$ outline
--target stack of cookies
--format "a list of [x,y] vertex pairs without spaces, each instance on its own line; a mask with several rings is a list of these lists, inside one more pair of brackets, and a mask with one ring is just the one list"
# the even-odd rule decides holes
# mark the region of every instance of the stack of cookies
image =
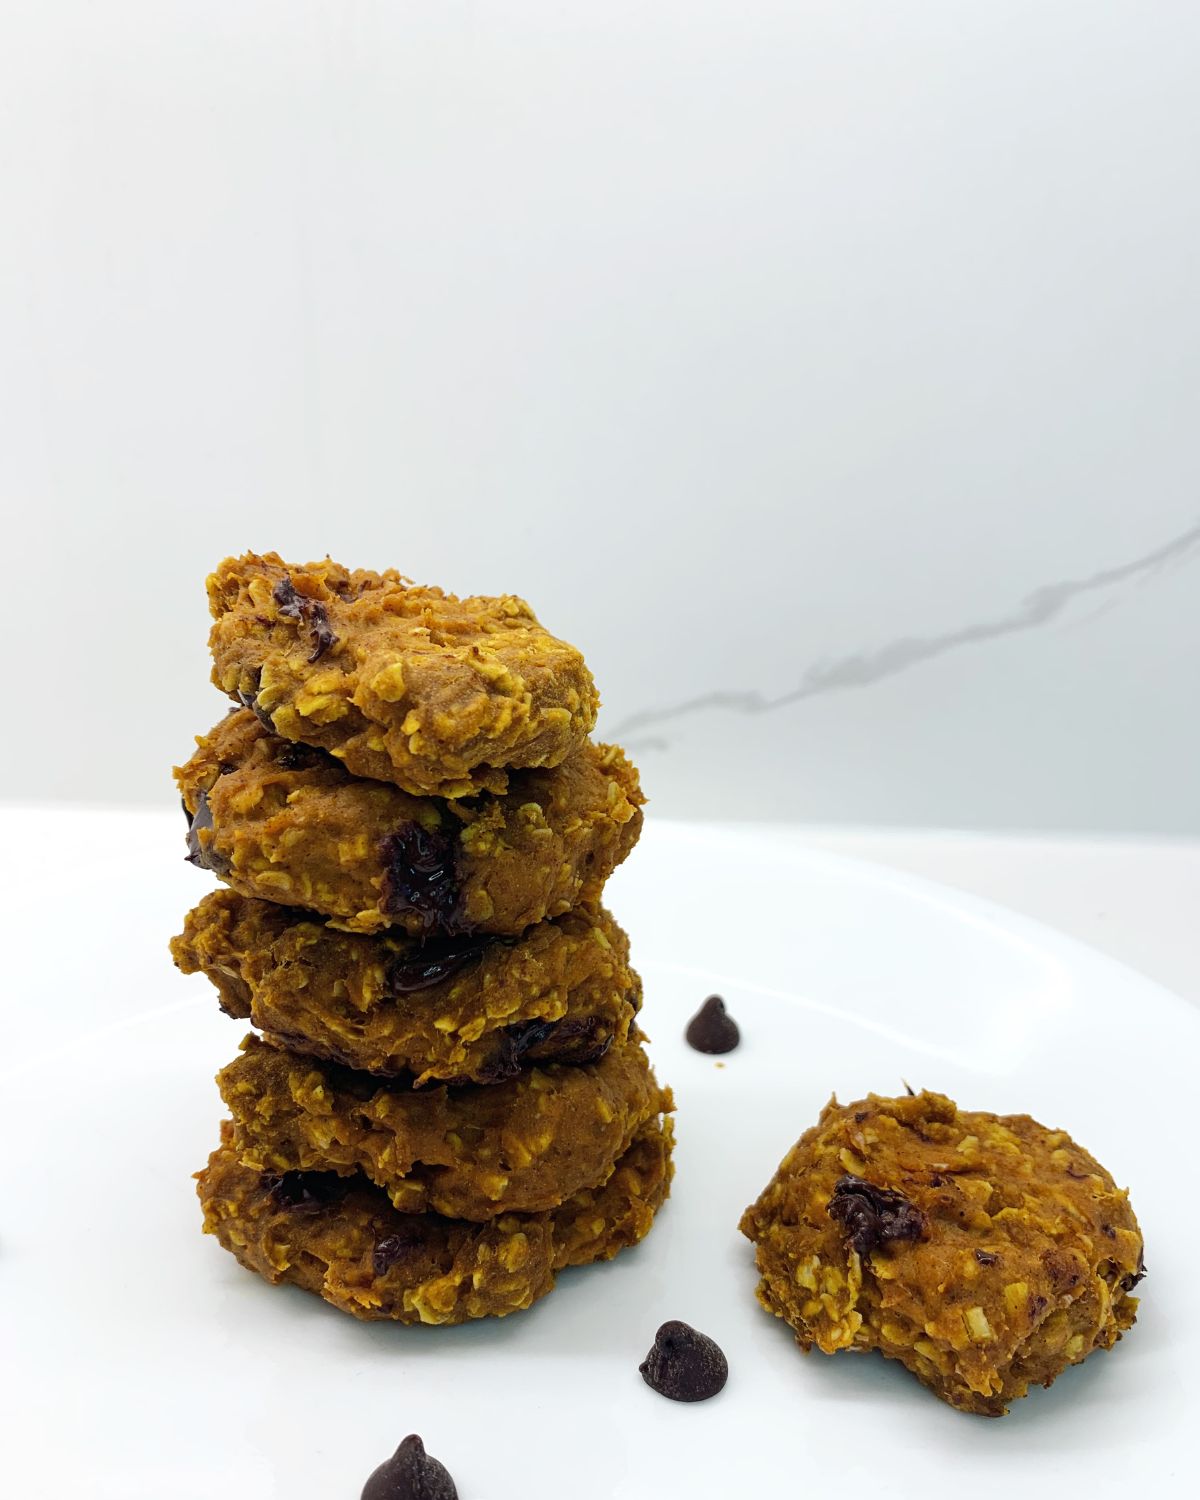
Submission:
[[215,683],[238,703],[176,773],[189,823],[189,859],[225,882],[190,913],[171,951],[180,969],[210,978],[226,1013],[258,1027],[217,1080],[231,1117],[198,1184],[207,1229],[246,1266],[273,1282],[293,1281],[358,1317],[445,1324],[524,1308],[550,1289],[560,1268],[607,1258],[645,1236],[671,1182],[670,1094],[655,1082],[635,1023],[642,997],[624,933],[599,902],[605,880],[635,844],[642,822],[638,776],[620,749],[589,740],[599,700],[580,653],[547,633],[519,598],[456,598],[389,573],[349,572],[331,562],[292,568],[271,554],[226,561],[209,580]]

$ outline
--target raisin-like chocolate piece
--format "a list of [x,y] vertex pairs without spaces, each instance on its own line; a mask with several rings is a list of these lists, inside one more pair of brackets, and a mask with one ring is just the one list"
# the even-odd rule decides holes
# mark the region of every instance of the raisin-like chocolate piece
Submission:
[[389,993],[399,995],[417,992],[431,987],[452,976],[481,956],[490,941],[484,937],[465,935],[430,941],[394,957],[387,967],[386,982]]
[[878,1187],[855,1175],[847,1174],[839,1178],[827,1208],[828,1215],[849,1230],[848,1245],[861,1256],[890,1241],[921,1238],[928,1222],[921,1210],[898,1193]]
[[446,932],[460,931],[461,927],[456,918],[459,895],[454,838],[440,830],[431,831],[411,821],[383,840],[381,852],[385,865],[385,897],[387,909],[393,915],[418,914],[425,932],[439,927]]
[[738,1046],[740,1039],[739,1028],[727,1013],[721,996],[711,995],[689,1023],[685,1032],[685,1039],[694,1050],[712,1055],[729,1053]]
[[1000,1258],[996,1253],[987,1251],[982,1249],[975,1249],[974,1254],[976,1259],[979,1264],[985,1266],[991,1266],[997,1264]]
[[723,1351],[712,1339],[682,1321],[669,1321],[660,1326],[650,1350],[639,1369],[646,1384],[663,1396],[675,1401],[690,1402],[705,1400],[717,1395],[725,1386],[728,1376],[728,1363]]
[[324,605],[297,592],[289,575],[285,574],[283,579],[274,586],[273,595],[280,615],[308,627],[313,648],[308,660],[310,664],[316,663],[326,651],[336,643],[337,638],[329,625],[327,613]]
[[458,1500],[457,1489],[449,1473],[441,1463],[427,1454],[421,1438],[414,1434],[404,1439],[393,1456],[377,1468],[368,1479],[362,1491],[361,1500]]
[[269,1192],[273,1205],[278,1208],[303,1213],[315,1213],[337,1198],[342,1188],[342,1179],[334,1172],[292,1170],[281,1174],[264,1174],[259,1184]]
[[214,830],[214,822],[206,791],[202,790],[197,793],[195,814],[191,818],[186,840],[188,851],[186,860],[199,868],[209,870],[220,876],[228,873],[230,867],[228,861],[215,850],[211,841],[205,842],[200,839],[200,832]]

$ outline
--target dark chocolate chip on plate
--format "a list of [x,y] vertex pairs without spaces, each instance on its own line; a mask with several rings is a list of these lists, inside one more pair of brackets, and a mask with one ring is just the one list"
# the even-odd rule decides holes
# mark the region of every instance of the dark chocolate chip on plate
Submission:
[[717,1395],[725,1386],[728,1376],[728,1363],[723,1351],[712,1339],[682,1321],[670,1321],[661,1325],[655,1337],[654,1343],[639,1369],[646,1384],[668,1399],[683,1402],[703,1401]]
[[405,1438],[392,1457],[379,1466],[368,1479],[362,1491],[361,1500],[458,1500],[456,1487],[446,1468],[438,1461],[427,1454],[421,1438],[414,1434]]
[[740,1039],[738,1026],[726,1011],[723,999],[719,996],[711,995],[689,1023],[685,1032],[685,1039],[693,1049],[708,1054],[722,1054],[730,1052],[738,1046]]

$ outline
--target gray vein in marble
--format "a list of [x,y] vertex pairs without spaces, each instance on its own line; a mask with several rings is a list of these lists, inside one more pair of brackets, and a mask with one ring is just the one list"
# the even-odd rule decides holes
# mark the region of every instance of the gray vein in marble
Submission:
[[1077,599],[1125,582],[1144,583],[1170,567],[1192,561],[1200,552],[1200,520],[1183,533],[1146,555],[1083,578],[1048,584],[1031,591],[1010,614],[937,635],[903,637],[873,651],[853,654],[809,667],[798,686],[775,698],[756,690],[716,690],[669,707],[636,712],[604,732],[606,738],[624,740],[630,748],[664,750],[671,744],[662,734],[629,739],[636,731],[674,721],[709,709],[749,715],[766,713],[833,691],[866,687],[964,647],[1039,628],[1051,622]]

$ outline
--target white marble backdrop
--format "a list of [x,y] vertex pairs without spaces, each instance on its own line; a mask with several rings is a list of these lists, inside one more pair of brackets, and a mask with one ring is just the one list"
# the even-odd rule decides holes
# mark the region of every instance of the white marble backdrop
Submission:
[[225,552],[251,547],[386,566],[463,591],[522,591],[551,626],[586,648],[606,699],[601,729],[631,746],[661,814],[1199,833],[1200,265],[1200,8],[1191,3],[734,0],[485,3],[42,0],[0,16],[0,129],[7,144],[0,260],[0,498],[5,506],[5,797],[168,802],[166,768],[223,710],[206,677],[203,574]]

